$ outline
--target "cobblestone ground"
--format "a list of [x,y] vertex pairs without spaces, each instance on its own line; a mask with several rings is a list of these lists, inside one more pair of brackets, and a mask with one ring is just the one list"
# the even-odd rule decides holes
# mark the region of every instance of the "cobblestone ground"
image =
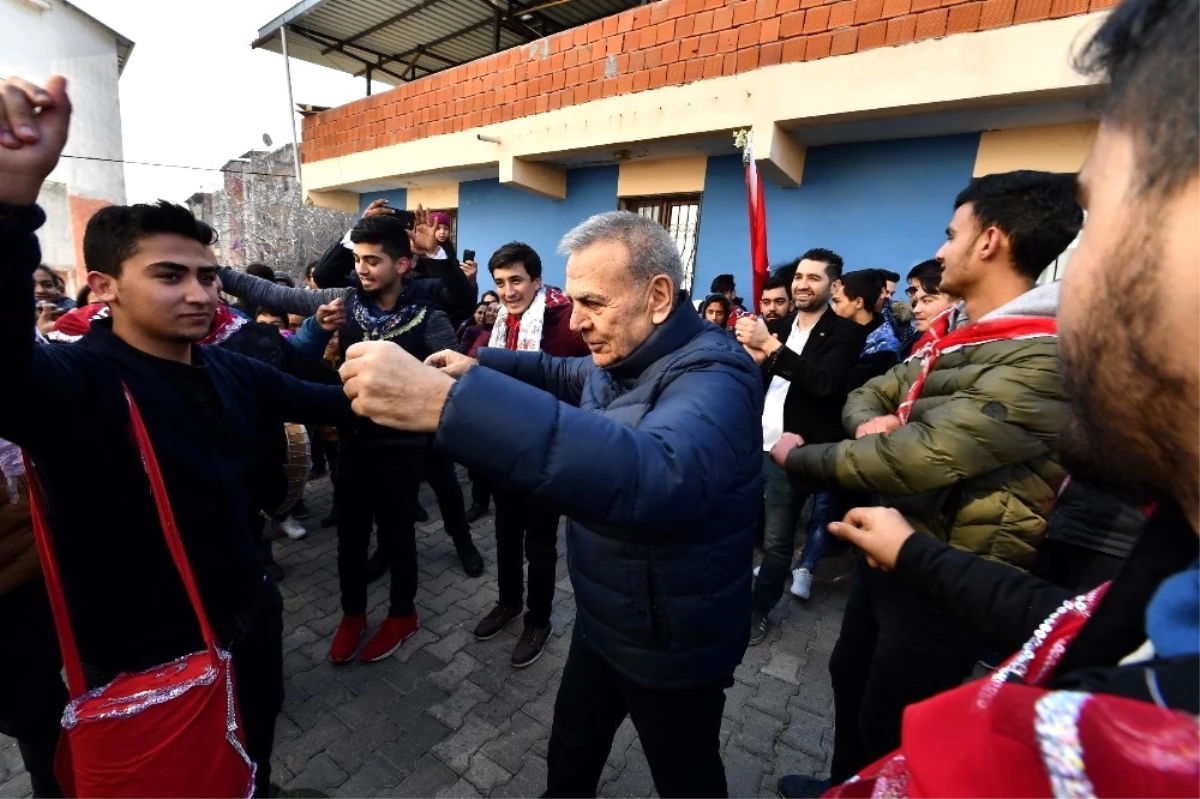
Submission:
[[[520,623],[488,642],[477,642],[471,634],[475,622],[496,603],[494,527],[491,514],[474,525],[473,536],[488,566],[484,576],[469,580],[461,570],[428,487],[421,495],[432,521],[418,527],[420,631],[389,660],[369,665],[357,662],[335,668],[328,660],[328,646],[340,616],[336,569],[336,532],[318,528],[333,498],[327,478],[310,482],[306,495],[310,535],[299,541],[278,540],[275,555],[284,568],[286,700],[278,724],[274,780],[288,787],[314,787],[336,797],[524,797],[540,795],[545,787],[547,747],[554,701],[570,641],[575,609],[560,530],[558,586],[552,620],[555,631],[539,661],[520,671],[508,664]],[[826,774],[832,747],[832,695],[826,666],[840,625],[847,585],[835,577],[849,572],[850,559],[843,555],[824,560],[810,600],[803,603],[787,594],[772,614],[767,641],[748,650],[727,696],[721,740],[731,797],[774,796],[777,777],[791,773]],[[601,780],[601,797],[655,796],[648,766],[632,725],[627,720],[617,735]],[[29,795],[29,783],[14,742],[0,736],[0,797]],[[373,584],[369,597],[371,622],[379,622],[386,611],[386,580]]]

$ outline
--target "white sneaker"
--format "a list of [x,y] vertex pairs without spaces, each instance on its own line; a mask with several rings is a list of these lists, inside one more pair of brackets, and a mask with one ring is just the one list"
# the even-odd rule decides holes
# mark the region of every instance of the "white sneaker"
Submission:
[[799,568],[793,571],[793,580],[790,592],[799,598],[806,600],[810,598],[811,587],[813,578],[812,573],[807,569],[803,568]]
[[753,569],[753,575],[756,579],[758,577],[760,570],[760,566],[755,566]]
[[277,523],[276,527],[286,535],[289,539],[296,540],[303,538],[307,535],[308,530],[291,516],[289,515],[282,521]]

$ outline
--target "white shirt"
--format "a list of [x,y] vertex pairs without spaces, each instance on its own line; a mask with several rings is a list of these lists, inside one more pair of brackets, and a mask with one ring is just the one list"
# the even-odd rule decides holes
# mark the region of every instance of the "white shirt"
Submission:
[[[767,390],[762,418],[763,442],[763,450],[768,451],[780,440],[784,432],[783,425],[783,414],[787,393],[790,387],[790,381],[784,377],[774,376]],[[784,346],[797,354],[801,354],[809,338],[812,328],[803,329],[798,326],[799,316],[797,316],[797,323],[788,338]]]

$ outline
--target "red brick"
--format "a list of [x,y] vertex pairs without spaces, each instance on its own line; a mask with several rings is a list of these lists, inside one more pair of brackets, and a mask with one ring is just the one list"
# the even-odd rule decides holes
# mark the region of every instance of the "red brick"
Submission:
[[668,18],[669,8],[669,3],[665,0],[660,0],[654,3],[649,6],[650,10],[650,22],[656,24],[664,21]]
[[655,44],[663,44],[672,40],[675,36],[675,21],[671,20],[660,24],[655,29]]
[[780,38],[789,39],[799,35],[803,32],[805,16],[805,11],[796,11],[787,14],[780,19]]
[[615,79],[607,79],[602,84],[602,97],[606,98],[614,96],[617,94],[617,83]]
[[857,46],[859,52],[883,46],[886,42],[886,37],[888,22],[881,20],[861,27],[859,31]]
[[797,11],[800,9],[800,0],[779,0],[777,7],[777,15],[783,15]]
[[742,26],[737,29],[738,36],[737,41],[738,50],[756,46],[759,42],[759,38],[761,27],[761,23],[755,22]]
[[723,57],[719,54],[708,57],[705,61],[704,66],[703,77],[707,79],[721,76]]
[[937,8],[941,6],[940,0],[911,0],[911,12],[917,13]]
[[1110,8],[1116,6],[1119,2],[1119,0],[1091,0],[1089,7],[1089,10],[1093,11]]
[[726,53],[731,52],[737,49],[738,41],[739,37],[736,29],[724,31],[720,34],[718,48],[718,53]]
[[673,20],[684,16],[687,12],[688,0],[669,0],[667,7],[667,18]]
[[737,67],[738,55],[736,52],[723,55],[721,71],[722,76],[729,76],[737,74]]
[[759,64],[759,54],[757,46],[738,51],[737,66],[737,73],[752,71],[757,68]]
[[1084,13],[1088,11],[1088,4],[1087,0],[1053,0],[1051,10],[1051,18],[1059,18]]
[[723,31],[733,26],[733,8],[729,6],[723,6],[713,12],[713,31]]
[[552,76],[553,81],[552,88],[555,91],[559,91],[564,89],[566,85],[566,73],[563,71],[559,71]]
[[911,0],[884,0],[883,7],[881,13],[881,18],[885,19],[889,19],[909,13],[911,6]]
[[661,62],[665,65],[670,65],[680,59],[680,42],[676,39],[662,46],[661,51]]
[[791,38],[784,43],[784,64],[790,64],[794,61],[804,61],[804,42],[803,38]]
[[828,26],[830,30],[836,30],[840,28],[847,27],[854,23],[855,11],[857,0],[843,0],[843,2],[838,2],[830,7],[829,24]]
[[835,56],[850,54],[856,51],[857,44],[858,28],[849,28],[851,29],[841,30],[834,33],[831,46],[830,55]]
[[696,57],[698,53],[699,37],[693,37],[679,41],[679,58],[683,61],[688,61]]
[[645,66],[648,69],[655,69],[663,64],[661,47],[656,47],[646,51]]
[[693,33],[699,35],[710,33],[713,29],[713,22],[714,12],[710,11],[705,11],[695,16],[694,19]]
[[823,32],[829,28],[830,6],[823,6],[810,9],[806,12],[804,23],[804,33],[810,34]]
[[882,18],[882,12],[884,0],[859,0],[855,11],[854,22],[857,25],[876,21]]
[[641,6],[633,11],[633,28],[638,29],[643,28],[649,24],[651,16],[651,8],[648,6]]
[[733,26],[740,26],[753,21],[755,17],[755,0],[740,0],[732,5],[733,17]]
[[1014,23],[1021,23],[1049,19],[1052,0],[1018,0],[1014,16]]
[[630,54],[629,70],[632,72],[638,72],[643,70],[645,66],[646,55],[647,51],[638,51]]
[[602,30],[604,36],[611,36],[618,33],[618,17],[615,15],[604,18]]
[[715,33],[705,35],[700,37],[697,53],[698,57],[707,57],[716,54],[718,50],[720,35]]
[[832,33],[823,33],[816,35],[807,37],[804,57],[806,61],[823,58],[829,55],[833,37]]
[[762,21],[759,33],[759,42],[764,44],[776,41],[780,38],[781,20],[778,16]]
[[801,9],[807,9],[818,6],[824,4],[826,0],[801,0]]
[[704,0],[688,0],[686,7],[686,15],[693,16],[703,11],[705,5]]
[[956,6],[950,9],[947,30],[947,34],[952,34],[978,31],[983,3],[978,1],[964,5]]
[[637,44],[638,49],[646,49],[657,45],[657,31],[656,26],[643,29],[638,35]]
[[756,0],[754,19],[760,21],[775,16],[777,12],[777,0]]
[[595,61],[591,67],[590,78],[593,81],[601,81],[605,79],[606,71],[606,63],[603,61]]
[[617,15],[617,32],[622,33],[627,33],[633,29],[635,18],[635,10],[630,10]]
[[685,81],[690,83],[703,79],[704,60],[697,58],[685,63]]
[[782,59],[783,43],[777,41],[768,44],[764,44],[760,47],[759,56],[759,65],[763,67],[781,63]]
[[646,90],[649,86],[649,71],[644,70],[634,75],[633,86],[633,91],[638,92]]
[[1015,12],[1016,0],[985,0],[982,10],[979,29],[984,30],[1011,25]]
[[694,26],[695,18],[688,16],[675,20],[675,34],[676,38],[685,38],[694,34]]
[[684,82],[685,70],[685,64],[682,62],[676,62],[668,66],[667,79],[668,84],[680,84]]
[[598,41],[603,37],[603,20],[597,20],[585,26],[586,36],[586,42],[590,43]]
[[633,82],[633,75],[629,74],[618,76],[618,81],[617,88],[618,94],[627,94],[632,90]]
[[936,9],[922,13],[918,16],[916,30],[914,36],[915,40],[944,36],[946,32],[948,13],[948,9]]
[[562,68],[570,68],[576,66],[579,62],[579,51],[575,49],[565,52]]
[[649,84],[651,89],[659,88],[667,84],[668,69],[664,65],[650,70],[650,79]]
[[599,82],[595,82],[588,85],[587,100],[592,101],[600,99],[602,95],[603,83]]

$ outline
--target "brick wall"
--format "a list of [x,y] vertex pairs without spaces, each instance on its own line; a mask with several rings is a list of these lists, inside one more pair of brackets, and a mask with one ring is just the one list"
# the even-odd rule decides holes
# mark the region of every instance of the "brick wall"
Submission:
[[661,0],[406,84],[303,120],[302,159],[310,162],[531,115],[600,99],[744,72],[775,64],[824,58],[925,39],[1080,14],[1116,5],[1117,0],[735,0]]

